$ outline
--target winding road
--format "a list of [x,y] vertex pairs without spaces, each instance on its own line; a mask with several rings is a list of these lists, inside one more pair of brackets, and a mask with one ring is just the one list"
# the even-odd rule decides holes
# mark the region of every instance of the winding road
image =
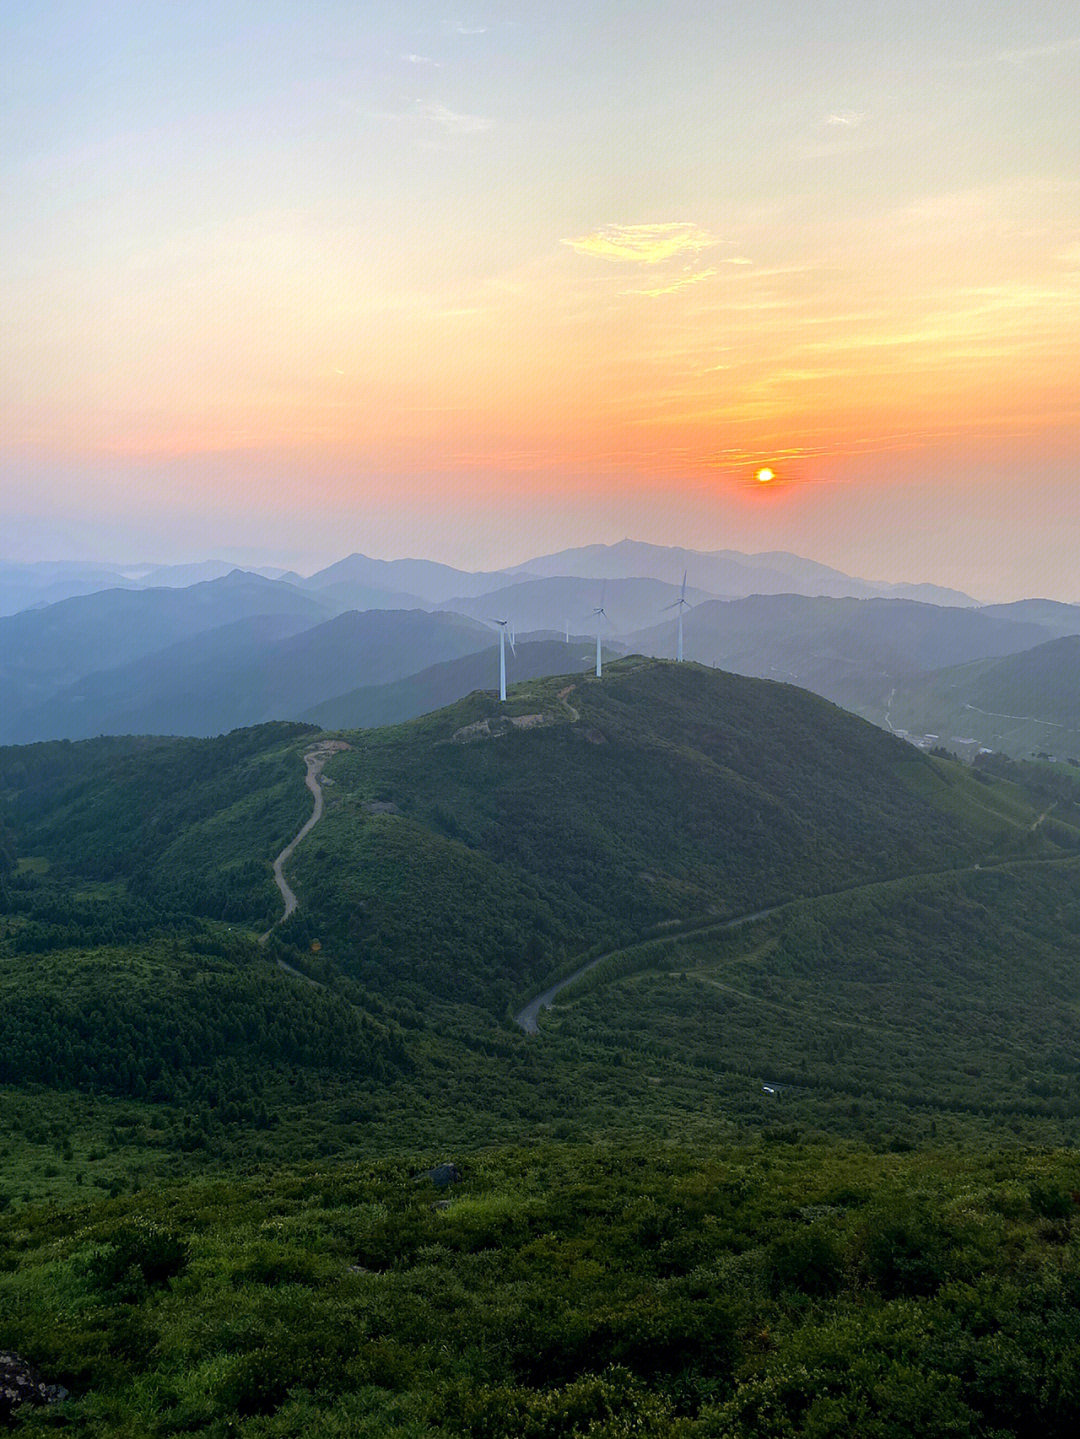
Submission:
[[[859,892],[905,884],[913,879],[945,878],[949,876],[1054,865],[1065,866],[1078,863],[1076,855],[1060,855],[1045,858],[1004,860],[994,865],[971,864],[948,869],[921,872],[847,886],[839,890],[798,898],[721,921],[714,921],[699,927],[683,929],[671,935],[644,939],[604,953],[587,962],[528,1002],[513,1018],[528,1035],[538,1034],[538,1018],[541,1010],[553,1008],[556,996],[606,959],[650,946],[675,944],[711,933],[732,929],[751,923],[802,903],[851,896]],[[1052,805],[1030,825],[1016,826],[1034,831],[1053,809]]]
[[311,815],[293,838],[273,861],[273,874],[284,903],[284,911],[275,924],[260,937],[260,941],[266,943],[273,929],[290,917],[297,907],[297,898],[284,876],[284,867],[299,844],[321,819],[324,811],[324,798],[320,778],[324,765],[332,755],[351,746],[342,741],[326,740],[319,743],[303,755],[306,766],[305,784],[312,794],[314,802]]
[[713,922],[691,930],[684,929],[672,935],[651,938],[604,953],[587,962],[568,976],[558,981],[532,1000],[514,1016],[515,1022],[528,1034],[538,1034],[538,1019],[541,1009],[552,1009],[556,996],[600,963],[616,954],[623,954],[647,946],[672,944],[707,933],[735,928],[769,916],[785,905],[775,905],[726,920]]

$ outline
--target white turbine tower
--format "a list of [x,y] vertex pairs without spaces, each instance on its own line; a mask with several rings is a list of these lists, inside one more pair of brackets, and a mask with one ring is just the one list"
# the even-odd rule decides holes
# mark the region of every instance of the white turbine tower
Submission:
[[596,653],[595,672],[597,679],[602,677],[601,623],[607,620],[606,612],[604,608],[604,595],[606,586],[603,586],[601,592],[600,605],[594,608],[593,612],[596,619]]
[[[492,619],[492,623],[499,627],[499,698],[501,702],[506,702],[506,672],[505,647],[508,636],[507,632],[509,621]],[[513,634],[509,638],[511,651],[516,654]]]
[[684,658],[683,610],[691,608],[685,597],[687,580],[687,573],[685,569],[679,597],[669,606],[663,607],[667,610],[678,609],[677,653],[676,658],[677,662],[682,662]]

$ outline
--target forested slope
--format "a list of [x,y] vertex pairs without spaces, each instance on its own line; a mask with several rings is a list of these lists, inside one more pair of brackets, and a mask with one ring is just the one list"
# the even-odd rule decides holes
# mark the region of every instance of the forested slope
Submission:
[[980,781],[958,766],[937,762],[805,691],[687,665],[637,659],[614,663],[602,679],[566,677],[516,687],[505,709],[484,693],[402,727],[351,735],[352,750],[334,759],[328,816],[293,864],[300,909],[284,933],[302,943],[317,937],[351,973],[382,989],[413,984],[433,994],[502,1007],[525,985],[597,942],[619,943],[664,923],[736,914],[796,897],[905,873],[938,870],[1000,855],[1053,852],[1073,839],[1030,827],[1035,814],[1014,786]]

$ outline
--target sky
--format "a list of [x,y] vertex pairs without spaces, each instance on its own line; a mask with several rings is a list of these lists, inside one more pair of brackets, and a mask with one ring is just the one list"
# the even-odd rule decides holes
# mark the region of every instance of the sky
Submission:
[[631,537],[704,549],[788,549],[869,577],[950,583],[988,600],[1036,593],[1080,602],[1080,16],[1071,0],[863,0],[546,4],[260,3],[8,3],[3,8],[3,332],[0,344],[0,557],[183,561],[212,555],[313,569],[352,550],[489,568],[566,546]]

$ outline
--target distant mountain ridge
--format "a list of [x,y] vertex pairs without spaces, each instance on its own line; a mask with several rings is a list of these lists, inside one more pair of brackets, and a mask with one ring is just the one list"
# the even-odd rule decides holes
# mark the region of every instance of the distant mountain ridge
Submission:
[[[935,606],[910,600],[808,597],[787,594],[705,603],[690,611],[684,621],[686,657],[740,673],[802,685],[850,709],[881,704],[897,680],[958,663],[1019,652],[1045,641],[1046,631],[1034,623],[997,618],[977,609]],[[674,621],[630,635],[628,645],[646,654],[673,654]]]
[[90,673],[70,687],[8,719],[0,730],[0,741],[12,744],[59,738],[80,739],[111,733],[208,736],[271,720],[290,719],[364,676],[370,685],[388,684],[435,662],[490,647],[490,631],[466,617],[441,613],[372,610],[366,612],[348,611],[313,626],[308,616],[255,616],[188,637],[160,651],[137,657],[125,665]]
[[[458,596],[445,603],[444,609],[481,618],[507,618],[517,631],[544,629],[579,631],[592,629],[596,622],[595,609],[602,604],[605,613],[601,623],[605,637],[627,634],[658,619],[680,597],[680,584],[641,578],[602,580],[568,577],[532,578],[527,577],[474,598]],[[707,592],[687,587],[687,601],[694,605],[713,598]]]
[[394,608],[445,605],[455,598],[472,598],[526,579],[653,579],[677,585],[685,568],[692,588],[720,597],[789,592],[857,597],[907,597],[944,605],[972,605],[977,602],[958,591],[935,585],[876,582],[855,578],[829,566],[785,552],[746,553],[730,550],[708,552],[625,540],[612,545],[593,545],[560,551],[497,570],[468,571],[431,560],[406,558],[385,561],[355,552],[305,577],[284,568],[236,565],[219,559],[167,565],[0,561],[0,616],[112,588],[140,589],[184,586],[220,578],[236,570],[289,583],[315,593],[332,590],[339,608]]
[[915,598],[943,606],[974,606],[978,602],[962,592],[934,585],[895,584],[858,579],[823,564],[781,551],[752,555],[730,550],[710,552],[656,545],[627,539],[612,545],[593,545],[558,552],[530,560],[518,568],[539,577],[568,576],[614,579],[640,577],[679,582],[684,569],[690,585],[725,599],[760,593],[798,593],[857,598]]
[[[940,669],[1013,654],[1080,631],[1080,607],[1039,599],[981,607],[959,592],[918,585],[878,585],[786,552],[695,551],[629,541],[548,554],[506,570],[468,572],[427,560],[379,560],[355,553],[307,577],[274,570],[273,578],[210,561],[187,566],[134,566],[113,586],[0,618],[0,742],[130,732],[205,735],[270,720],[348,714],[356,725],[419,714],[486,685],[487,661],[463,663],[468,656],[497,648],[491,621],[504,618],[518,635],[594,634],[601,602],[600,632],[609,647],[673,657],[676,643],[675,601],[686,573],[686,656],[741,673],[795,682],[886,726],[891,690]],[[43,585],[93,586],[110,576],[106,566],[23,565]],[[541,674],[562,662],[532,654]]]
[[235,570],[227,576],[180,589],[167,588],[144,590],[112,589],[0,618],[0,731],[20,710],[45,702],[76,679],[96,671],[116,667],[235,620],[273,614],[298,616],[313,624],[328,617],[328,609],[314,597],[286,584]]
[[[498,689],[498,648],[490,643],[484,649],[430,667],[390,683],[359,688],[315,705],[298,717],[327,729],[370,728],[401,723],[449,705],[476,691]],[[518,640],[515,651],[507,654],[507,675],[509,685],[552,675],[586,672],[595,662],[595,646],[591,640],[572,637],[569,646],[563,638]],[[605,660],[613,656],[605,645]]]

